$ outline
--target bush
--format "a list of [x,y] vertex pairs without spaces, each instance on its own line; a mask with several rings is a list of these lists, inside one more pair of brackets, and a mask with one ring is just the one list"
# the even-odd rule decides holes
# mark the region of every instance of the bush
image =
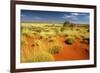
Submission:
[[89,44],[90,38],[89,40],[89,35],[82,35],[82,37],[81,35],[82,39],[81,43],[88,44]]
[[43,62],[54,61],[54,57],[50,54],[48,52],[42,51],[35,51],[32,53],[31,51],[29,56],[28,54],[27,57],[24,57],[24,55],[20,55],[23,56],[21,58],[21,62]]
[[32,62],[43,62],[54,61],[54,57],[50,54],[44,51],[39,52],[35,53],[33,58]]
[[25,41],[21,40],[21,46],[25,44]]
[[91,32],[90,31],[88,27],[87,32]]
[[84,39],[80,42],[87,44],[89,44],[89,40],[90,42],[89,38],[82,38]]
[[63,42],[66,44],[72,45],[74,42],[74,38],[73,37],[69,37]]
[[61,48],[60,46],[54,46],[50,48],[49,48],[48,52],[52,54],[56,54],[60,52]]
[[24,32],[23,34],[22,32],[22,36],[23,36],[30,38],[34,36],[30,33],[28,33]]
[[27,45],[28,44],[27,39],[26,41],[24,37],[21,37],[21,44],[20,42],[21,46]]
[[62,32],[66,30],[66,29],[67,28],[63,27],[59,30]]

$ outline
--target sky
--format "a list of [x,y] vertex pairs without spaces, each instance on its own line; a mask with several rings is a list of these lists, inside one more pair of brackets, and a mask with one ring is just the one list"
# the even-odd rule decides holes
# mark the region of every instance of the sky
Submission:
[[89,24],[89,20],[90,14],[88,13],[82,12],[84,13],[74,12],[64,12],[58,11],[60,12],[56,11],[44,11],[30,10],[21,10],[21,22],[41,22],[56,23],[64,23],[66,21],[70,21],[72,23],[87,24]]

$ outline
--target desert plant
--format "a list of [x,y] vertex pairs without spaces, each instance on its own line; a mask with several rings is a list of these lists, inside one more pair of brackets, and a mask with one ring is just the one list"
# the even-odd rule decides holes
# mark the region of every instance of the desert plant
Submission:
[[50,48],[49,47],[48,52],[52,54],[56,54],[60,52],[61,48],[60,46],[54,46]]
[[90,32],[89,28],[85,31]]
[[82,43],[89,44],[89,40],[90,42],[89,38],[83,38],[81,42]]
[[29,38],[33,37],[33,34],[27,32],[23,32],[21,35]]
[[73,38],[75,37],[67,37],[67,39],[63,42],[66,44],[72,45],[73,44],[75,39]]
[[69,21],[65,21],[63,24],[62,28],[60,30],[62,33],[66,28],[65,27],[71,23]]
[[24,53],[23,55],[22,53],[21,58],[21,62],[25,62],[23,63],[28,62],[43,62],[54,61],[54,57],[49,53],[45,51],[35,51],[35,49],[33,53],[31,50],[30,55],[26,55],[26,58]]
[[32,62],[45,62],[50,61],[54,61],[54,57],[50,54],[48,52],[42,51],[40,52],[38,52],[34,53],[34,58],[33,56]]
[[64,27],[69,24],[71,23],[69,21],[65,21],[63,24],[63,28]]
[[21,46],[25,44],[25,41],[23,40],[21,40]]
[[85,35],[81,35],[82,39],[81,43],[89,44],[90,39],[89,38],[89,34],[83,34]]

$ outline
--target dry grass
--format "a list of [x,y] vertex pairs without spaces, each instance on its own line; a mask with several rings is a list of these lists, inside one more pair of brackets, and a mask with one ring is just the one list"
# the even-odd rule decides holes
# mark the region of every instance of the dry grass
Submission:
[[89,28],[88,27],[78,26],[74,26],[73,28],[67,27],[64,28],[63,31],[61,31],[62,25],[58,24],[53,25],[48,23],[21,23],[21,55],[20,59],[21,57],[21,61],[22,63],[31,62],[44,62],[51,61],[68,60],[77,60],[81,59],[81,60],[85,59],[89,59],[89,30],[88,32]]

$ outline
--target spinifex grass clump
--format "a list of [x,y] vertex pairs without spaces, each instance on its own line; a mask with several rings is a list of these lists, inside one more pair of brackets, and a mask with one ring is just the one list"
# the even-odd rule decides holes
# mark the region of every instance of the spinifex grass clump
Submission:
[[22,32],[22,36],[29,38],[33,38],[33,34],[31,33],[26,32]]
[[23,40],[21,40],[21,46],[25,44],[25,41]]
[[52,47],[48,49],[48,52],[52,54],[56,54],[60,52],[61,48],[60,46],[52,46]]
[[21,48],[22,52],[21,50],[21,62],[27,63],[28,62],[43,62],[54,61],[54,58],[52,54],[48,53],[48,52],[43,50],[43,47],[40,46],[42,45],[40,41],[37,41],[32,44],[29,44],[25,46],[25,45]]
[[89,44],[90,39],[89,38],[89,34],[84,35],[80,36],[82,37],[82,39],[81,43],[88,44]]
[[87,44],[89,44],[89,40],[90,41],[88,37],[87,38],[83,38],[81,42]]
[[65,41],[63,42],[66,44],[72,45],[73,44],[75,40],[74,37],[67,37]]
[[25,55],[24,53],[21,57],[21,62],[27,63],[28,62],[43,62],[54,61],[54,57],[49,53],[45,51],[38,51],[32,50],[34,51],[30,51],[30,53],[25,56]]
[[43,62],[54,61],[54,57],[50,54],[48,52],[42,51],[40,52],[35,52],[33,56],[32,62]]

